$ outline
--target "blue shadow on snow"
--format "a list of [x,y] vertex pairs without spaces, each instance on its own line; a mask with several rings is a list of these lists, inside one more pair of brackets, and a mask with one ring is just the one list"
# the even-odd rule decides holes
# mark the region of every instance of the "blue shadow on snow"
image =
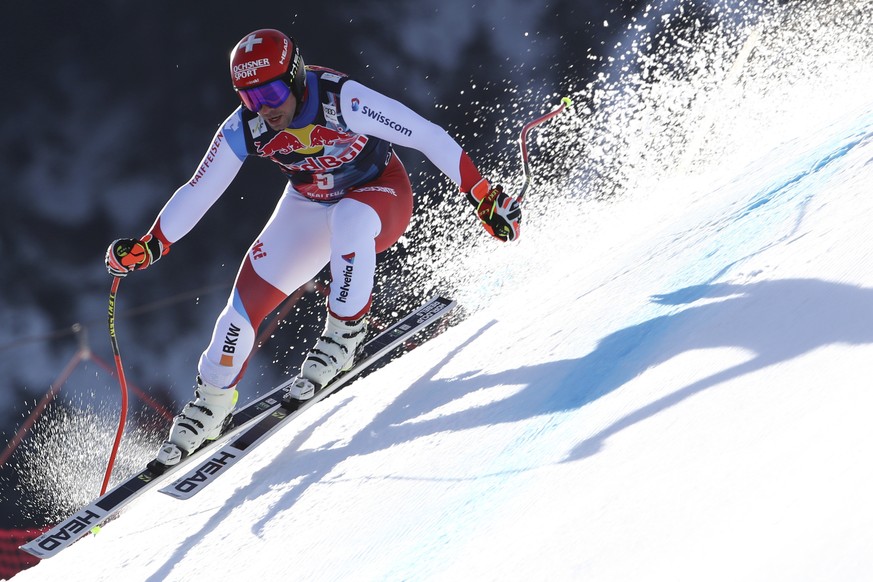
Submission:
[[[274,516],[291,507],[309,487],[323,481],[346,459],[379,451],[429,435],[505,423],[577,409],[614,391],[649,368],[690,350],[728,347],[745,349],[754,355],[748,360],[673,391],[658,400],[628,414],[577,444],[564,461],[574,461],[597,453],[609,437],[719,384],[797,357],[829,344],[873,344],[873,289],[814,279],[786,279],[737,284],[718,283],[693,286],[651,298],[658,304],[689,307],[672,314],[656,317],[605,336],[592,351],[583,357],[509,369],[493,374],[473,374],[447,379],[435,379],[437,373],[457,354],[495,323],[488,323],[415,382],[366,426],[355,431],[344,444],[335,443],[316,450],[298,450],[321,421],[312,421],[310,428],[295,437],[270,465],[253,475],[249,483],[240,487],[204,526],[179,547],[165,567],[155,574],[159,577],[245,500],[257,498],[274,488],[298,480],[252,528],[257,535]],[[472,392],[507,385],[524,386],[512,395],[492,403],[426,419],[421,417]],[[699,305],[692,304],[703,298],[721,300]],[[286,466],[288,471],[276,471],[276,466]]]

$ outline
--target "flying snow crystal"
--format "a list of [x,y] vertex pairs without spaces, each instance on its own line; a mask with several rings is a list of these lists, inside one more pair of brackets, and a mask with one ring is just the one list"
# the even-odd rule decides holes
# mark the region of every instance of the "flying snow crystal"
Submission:
[[[20,477],[21,487],[27,492],[22,498],[30,505],[28,509],[35,519],[45,519],[52,523],[70,514],[99,495],[118,421],[117,405],[107,405],[96,409],[91,405],[75,405],[61,401],[50,406],[34,427],[32,434],[18,450],[13,459]],[[163,434],[129,417],[126,430],[115,464],[110,486],[138,470],[152,458]]]
[[[602,66],[596,81],[571,77],[551,88],[521,86],[469,113],[473,116],[489,110],[504,115],[496,128],[477,128],[493,132],[505,146],[474,153],[484,172],[513,192],[520,184],[521,171],[515,141],[524,122],[553,108],[565,94],[575,102],[574,110],[536,129],[530,144],[535,183],[526,200],[521,243],[502,246],[484,236],[474,221],[460,219],[457,197],[439,198],[433,193],[452,189],[431,176],[408,237],[410,253],[404,260],[399,278],[379,273],[385,282],[427,296],[438,290],[454,296],[470,313],[500,297],[503,290],[522,280],[542,281],[542,294],[561,283],[561,268],[585,269],[573,259],[585,245],[588,226],[616,199],[630,199],[671,205],[671,182],[702,175],[712,178],[746,164],[774,148],[777,142],[814,134],[836,115],[866,105],[871,85],[873,10],[871,3],[800,3],[728,2],[693,2],[694,11],[675,1],[653,2],[633,17],[610,55],[594,57]],[[66,406],[55,408],[54,417],[40,424],[18,458],[23,485],[42,507],[61,517],[90,500],[98,491],[115,428],[117,411]],[[148,460],[161,436],[128,429],[115,475],[128,474]]]
[[[516,143],[522,124],[559,104],[561,96],[568,95],[576,105],[573,111],[534,129],[529,145],[535,182],[524,204],[522,239],[517,245],[499,245],[480,234],[472,221],[435,219],[459,214],[457,199],[450,197],[420,205],[413,223],[428,226],[409,231],[424,233],[405,265],[403,286],[449,293],[472,313],[518,277],[540,276],[546,292],[555,275],[553,262],[543,260],[541,248],[570,258],[585,239],[585,223],[600,206],[620,197],[658,195],[669,205],[669,192],[662,189],[672,179],[715,172],[748,162],[771,150],[785,135],[804,135],[823,123],[835,90],[861,107],[872,85],[867,64],[873,61],[873,49],[867,38],[873,18],[871,5],[800,3],[783,6],[766,2],[715,0],[686,3],[668,0],[642,6],[604,60],[596,82],[570,77],[554,88],[522,87],[506,102],[479,105],[480,110],[512,110],[494,129],[506,145],[497,151],[472,152],[484,173],[513,192],[521,185],[521,170]],[[451,187],[426,176],[427,190],[448,192]]]

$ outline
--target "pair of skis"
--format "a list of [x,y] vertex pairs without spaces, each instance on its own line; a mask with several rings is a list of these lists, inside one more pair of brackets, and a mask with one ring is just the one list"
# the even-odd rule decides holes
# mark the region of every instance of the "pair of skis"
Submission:
[[166,481],[165,477],[178,474],[185,467],[191,468],[159,491],[180,499],[187,499],[199,492],[288,422],[316,403],[338,390],[365,370],[383,361],[395,350],[425,328],[439,320],[455,307],[456,301],[437,296],[404,317],[365,344],[361,356],[355,366],[315,393],[311,400],[283,402],[283,397],[294,380],[286,382],[235,412],[231,426],[224,435],[161,473],[146,468],[122,482],[35,539],[21,546],[22,550],[42,559],[54,556],[104,523],[141,495]]
[[[454,307],[455,302],[438,296],[408,315],[365,345],[363,359],[353,368],[316,393],[311,400],[288,406],[282,404],[282,397],[293,381],[289,381],[251,403],[234,414],[233,425],[225,435],[162,473],[146,468],[96,499],[89,505],[20,548],[36,557],[45,558],[55,555],[119,512],[126,505],[164,480],[165,476],[176,473],[183,467],[198,461],[195,467],[160,491],[181,499],[193,496],[292,418],[350,381],[362,371],[386,357],[397,347],[430,324],[440,319]],[[517,198],[518,202],[522,202],[532,180],[528,159],[527,136],[530,130],[558,114],[573,103],[568,97],[563,97],[559,107],[527,123],[522,130],[519,140],[525,181]],[[114,301],[119,279],[115,278],[110,296],[110,333],[122,388],[123,400],[126,400],[126,387],[114,333]],[[113,452],[113,459],[124,425],[122,415]],[[111,460],[104,481],[104,491],[108,482],[112,465]]]

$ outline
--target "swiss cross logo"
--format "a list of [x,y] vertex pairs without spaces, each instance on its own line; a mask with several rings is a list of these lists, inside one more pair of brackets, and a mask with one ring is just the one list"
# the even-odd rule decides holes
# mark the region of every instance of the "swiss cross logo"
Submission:
[[259,38],[254,34],[250,34],[245,40],[240,43],[240,47],[244,48],[246,53],[251,52],[254,48],[254,46],[263,42],[263,39]]

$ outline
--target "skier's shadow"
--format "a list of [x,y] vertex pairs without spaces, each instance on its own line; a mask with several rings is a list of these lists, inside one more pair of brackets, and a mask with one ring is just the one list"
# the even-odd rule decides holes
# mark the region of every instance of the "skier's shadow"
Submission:
[[[492,374],[471,373],[461,377],[436,379],[438,372],[461,350],[475,342],[494,322],[486,324],[407,389],[393,404],[375,416],[369,425],[357,431],[346,444],[307,451],[298,450],[319,423],[312,422],[309,429],[297,435],[271,464],[254,474],[197,533],[175,552],[182,555],[247,499],[256,498],[278,486],[297,481],[252,528],[257,535],[271,519],[293,506],[309,487],[325,480],[341,463],[351,457],[373,453],[429,435],[505,423],[577,409],[613,391],[651,367],[691,350],[726,347],[743,349],[752,354],[748,360],[683,387],[627,415],[576,444],[564,461],[568,462],[596,454],[609,437],[718,384],[790,359],[827,345],[873,343],[873,289],[813,279],[789,279],[742,284],[711,284],[695,286],[652,298],[656,304],[689,307],[622,329],[603,338],[593,351],[583,357],[515,368]],[[502,386],[523,386],[502,400],[442,415],[425,415],[472,392]],[[709,302],[693,305],[703,298]],[[276,471],[278,465],[288,470]]]

